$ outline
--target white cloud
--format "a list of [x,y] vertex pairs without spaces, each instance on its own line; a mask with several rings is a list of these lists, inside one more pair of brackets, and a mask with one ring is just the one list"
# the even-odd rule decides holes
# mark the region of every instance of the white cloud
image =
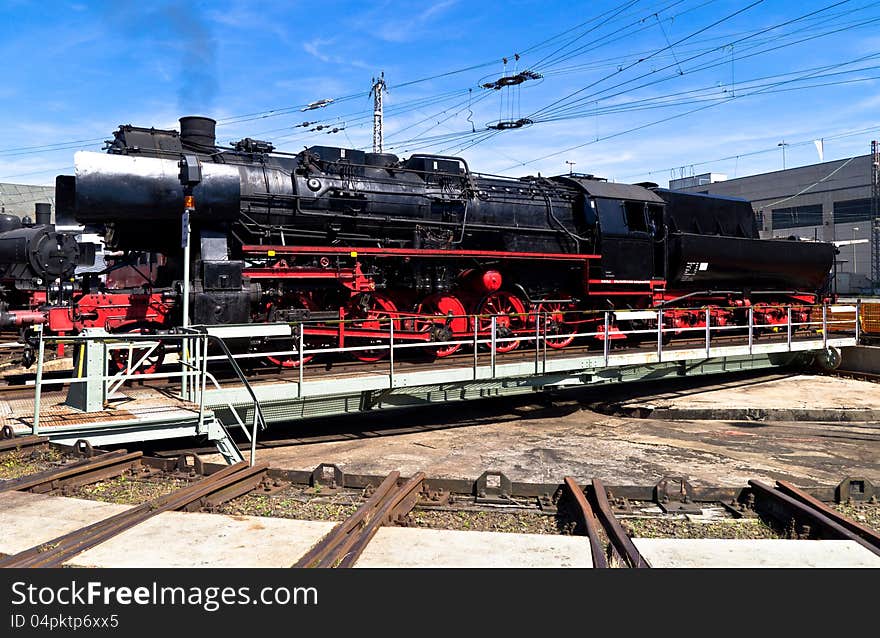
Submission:
[[302,47],[308,54],[327,64],[332,64],[355,67],[355,68],[368,69],[372,67],[360,59],[349,57],[342,55],[331,55],[324,52],[323,49],[336,43],[336,39],[326,39],[317,38],[303,43]]

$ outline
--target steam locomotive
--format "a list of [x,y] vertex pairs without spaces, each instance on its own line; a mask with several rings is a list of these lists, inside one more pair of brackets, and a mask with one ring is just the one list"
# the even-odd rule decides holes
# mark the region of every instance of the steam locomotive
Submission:
[[[605,326],[598,311],[665,308],[664,321],[674,329],[704,325],[708,307],[713,325],[726,325],[751,308],[757,324],[785,323],[783,304],[802,304],[794,320],[809,321],[809,305],[822,300],[835,252],[833,245],[817,242],[760,239],[751,207],[745,200],[671,191],[648,184],[616,184],[591,175],[509,178],[473,173],[463,158],[420,154],[409,157],[316,145],[296,154],[278,153],[269,142],[246,138],[227,148],[216,145],[215,120],[203,117],[180,118],[180,131],[120,125],[105,153],[77,152],[75,175],[56,179],[56,218],[99,230],[116,258],[103,273],[71,278],[74,265],[88,262],[90,251],[45,223],[22,229],[0,227],[0,277],[15,294],[22,313],[0,317],[9,326],[43,322],[52,333],[73,333],[90,326],[117,332],[160,332],[182,324],[185,304],[192,324],[300,323],[307,344],[371,345],[389,338],[389,323],[397,341],[421,342],[433,357],[450,356],[461,347],[447,342],[487,334],[494,322],[501,352],[517,348],[517,335],[532,334],[538,321],[550,347],[565,348],[578,332],[598,332],[600,340],[618,338],[616,325]],[[372,362],[387,351],[366,348],[355,356]],[[298,357],[269,357],[271,365],[296,366]],[[190,241],[188,265],[181,244]],[[278,351],[278,344],[250,344]],[[184,287],[184,271],[193,273]]]

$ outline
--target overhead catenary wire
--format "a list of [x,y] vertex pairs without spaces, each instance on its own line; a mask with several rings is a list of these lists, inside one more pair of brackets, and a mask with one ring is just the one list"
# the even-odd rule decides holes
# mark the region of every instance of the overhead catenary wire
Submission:
[[826,181],[853,161],[858,156],[854,156],[849,158],[825,176],[812,184],[805,187],[793,195],[762,206],[761,210],[775,206],[795,198],[803,194],[822,183]]
[[[606,80],[650,59],[661,52],[686,41],[737,16],[746,11],[762,3],[765,0],[755,0],[754,2],[727,15],[706,26],[695,31],[671,44],[656,50],[652,53],[628,65],[621,67],[615,71],[573,92],[530,114],[527,119],[534,120],[538,115],[580,93]],[[493,137],[499,131],[494,131],[492,135],[485,136],[459,149],[459,153]],[[634,80],[628,80],[613,87],[625,85]],[[841,0],[836,4],[842,4],[851,0]],[[650,75],[654,71],[644,75]]]
[[[880,122],[871,126],[855,130],[833,133],[818,133],[807,140],[785,143],[788,148],[812,145],[817,138],[829,141],[862,135],[880,130]],[[722,157],[687,163],[691,167],[711,164],[764,154],[778,151],[778,143],[773,146],[756,150],[743,152]],[[652,175],[660,173],[667,173],[681,167],[674,166],[637,173],[622,177],[625,179],[632,179],[646,175]]]
[[[239,114],[217,119],[217,126],[221,127],[269,118],[300,113],[301,109],[307,107],[309,103],[304,103]],[[493,60],[407,81],[389,85],[390,90],[414,85],[443,77],[446,77],[497,64],[504,56]],[[530,53],[552,45],[553,41],[564,35],[585,25],[598,21],[604,25],[613,20],[601,20],[608,15],[615,12],[615,7],[593,18],[522,50]],[[337,104],[360,98],[368,97],[369,93],[366,90],[334,98],[333,104]],[[101,142],[104,138],[93,138],[89,140],[71,140],[49,145],[43,145],[32,148],[37,152],[42,148],[63,145],[71,145],[83,142]],[[21,148],[4,150],[8,151],[24,150]],[[632,2],[624,2],[622,6],[630,5]],[[512,57],[512,53],[506,57]],[[316,120],[322,122],[328,120]],[[336,118],[327,118],[331,120]]]
[[[736,100],[740,100],[747,97],[765,92],[768,89],[760,89],[749,93],[744,93],[722,100],[714,102],[680,113],[679,113],[621,131],[610,134],[596,140],[589,141],[585,143],[572,146],[525,162],[521,162],[519,166],[523,166],[547,159],[551,157],[603,141],[648,128],[655,125],[673,120]],[[795,80],[787,80],[777,83],[781,85]],[[501,170],[510,170],[517,167],[517,166],[513,166]]]
[[[441,152],[454,148],[459,148],[463,150],[484,142],[497,135],[497,131],[487,131],[479,129],[475,127],[471,127],[469,132],[463,131],[460,133],[456,132],[440,136],[429,135],[436,126],[432,124],[426,130],[422,131],[408,139],[395,144],[398,147],[411,146],[419,143],[420,139],[429,144],[435,146],[443,144],[448,147]],[[594,98],[589,100],[590,104],[596,103],[596,108],[589,112],[589,115],[594,116],[603,115],[628,110],[632,111],[637,110],[646,110],[650,108],[666,109],[675,106],[685,106],[689,104],[696,104],[696,101],[682,101],[676,104],[671,104],[653,103],[647,101],[640,107],[635,106],[614,108],[608,107],[598,108],[598,101]],[[559,44],[563,41],[567,42],[582,35],[579,29],[583,29],[583,25],[588,23],[582,23],[582,25],[570,28],[567,32],[563,32],[564,36],[545,39],[543,49],[560,49]],[[557,117],[538,118],[537,123],[556,121],[556,119],[570,119],[587,115],[581,111],[574,110],[564,112],[560,111]],[[273,137],[272,140],[286,140],[289,142],[293,142],[298,139],[308,139],[317,138],[318,135],[301,134],[297,132]],[[611,15],[610,11],[618,10],[622,7],[627,7],[627,11],[632,10],[635,5],[629,2],[625,2],[604,13],[607,17]],[[417,126],[411,124],[391,133],[392,136],[397,136],[395,140],[399,140],[401,134],[406,131],[411,130]],[[337,103],[353,100],[361,96],[361,92],[347,96],[343,96],[334,100]],[[445,118],[453,107],[448,107],[445,109],[441,110],[439,114],[441,118]],[[242,116],[231,116],[225,120],[221,120],[222,123],[237,124],[234,118]],[[394,88],[420,82],[418,78],[417,80],[396,85],[390,85]],[[447,75],[453,75],[458,71],[454,70],[450,72],[438,75],[428,76],[434,78]],[[431,96],[423,98],[427,104],[438,104],[438,109],[441,103],[431,102]],[[336,116],[336,118],[328,118],[316,121],[320,122],[326,122],[339,119],[343,116]],[[434,114],[419,122],[422,123],[438,117],[438,114]],[[288,115],[293,115],[295,107],[287,107],[286,111]],[[468,67],[461,67],[464,69],[482,68],[484,65],[472,65]],[[359,122],[361,118],[357,117],[351,121],[351,127]],[[665,55],[662,53],[654,56],[654,60],[662,59]],[[547,69],[555,68],[556,62],[551,61],[551,65],[544,67]],[[413,104],[411,110],[401,112],[410,112],[420,109]],[[461,94],[462,92],[467,93],[468,89],[458,89],[456,93]],[[281,127],[277,130],[280,132],[289,130],[289,127]],[[297,112],[296,115],[303,116],[307,116],[312,112],[300,113]],[[847,2],[838,2],[831,6],[833,7],[845,4]],[[40,172],[48,172],[53,169],[47,169],[44,171],[34,171],[31,173],[36,174]],[[703,95],[701,99],[719,99]],[[255,112],[247,115],[263,114],[267,112]],[[677,47],[685,47],[688,43],[678,45],[672,44]],[[688,72],[694,73],[702,69],[693,69]],[[64,143],[57,143],[51,146],[54,148]],[[9,151],[17,151],[23,147],[19,147],[19,149],[6,149]],[[573,106],[566,106],[566,108],[580,108],[575,105]],[[566,52],[571,48],[571,44],[565,48]],[[667,54],[675,52],[671,50],[663,52]],[[808,28],[813,29],[817,28],[814,24]],[[741,59],[738,54],[735,60],[739,61]],[[692,7],[687,10],[694,10],[699,7]],[[753,55],[759,55],[767,52],[759,52]],[[669,44],[669,38],[666,38],[667,44],[667,49]],[[488,65],[497,63],[497,61],[485,64]],[[528,53],[529,48],[521,50]],[[574,42],[580,43],[581,37]],[[724,63],[729,63],[729,56]],[[277,110],[270,110],[274,115]],[[595,19],[587,22],[593,24]],[[772,88],[768,93],[775,92]],[[422,146],[415,146],[415,148],[422,148]],[[852,82],[862,81],[856,79]],[[820,11],[827,9],[827,7],[819,10]],[[778,29],[778,24],[773,27]],[[454,111],[455,115],[460,111]],[[450,96],[449,101],[453,100]],[[603,96],[602,100],[607,99]],[[678,59],[676,62],[681,63]],[[72,144],[76,141],[69,142]],[[751,37],[755,37],[753,33]]]
[[[733,41],[726,42],[725,44],[687,58],[684,62],[690,61],[711,52],[755,37],[761,34],[769,32],[791,24],[805,20],[848,2],[852,0],[841,0],[821,8],[750,33]],[[613,89],[627,87],[613,95],[606,95],[601,99],[606,99],[622,93],[671,79],[666,77],[646,83],[638,87],[627,86],[638,80],[676,65],[672,64],[662,68],[653,70],[639,76],[600,90],[592,94],[579,98],[574,102],[593,102],[601,95]],[[540,113],[551,112],[551,107],[559,105],[566,100],[618,74],[617,70],[573,92],[530,114],[528,118],[534,120],[539,118]],[[702,28],[676,41],[675,45],[687,40],[711,27],[731,18],[735,15],[753,6],[758,3],[754,3],[716,21],[707,27]],[[457,152],[461,152],[486,141],[498,133],[497,130],[459,147]],[[629,67],[651,58],[653,54],[641,58]],[[670,47],[666,46],[654,51],[655,54]],[[794,45],[793,44],[781,45],[775,48]],[[662,120],[675,119],[680,116],[676,116]],[[677,73],[674,77],[681,77]],[[822,36],[810,36],[813,38]],[[567,108],[571,108],[570,104]]]

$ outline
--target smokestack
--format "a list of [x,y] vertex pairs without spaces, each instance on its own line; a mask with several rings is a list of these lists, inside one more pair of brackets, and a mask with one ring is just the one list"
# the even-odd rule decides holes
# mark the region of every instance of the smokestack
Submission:
[[51,204],[47,203],[35,203],[35,215],[36,225],[47,225],[51,224]]
[[181,137],[181,141],[184,146],[195,148],[196,150],[208,148],[212,149],[216,147],[216,141],[215,132],[216,120],[207,117],[197,116],[187,116],[179,118]]

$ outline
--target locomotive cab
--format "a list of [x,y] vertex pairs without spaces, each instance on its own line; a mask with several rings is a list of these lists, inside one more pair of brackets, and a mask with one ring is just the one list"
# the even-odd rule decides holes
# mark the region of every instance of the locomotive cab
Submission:
[[663,256],[664,229],[664,201],[648,189],[635,185],[609,183],[603,180],[576,176],[562,179],[570,184],[576,185],[584,192],[588,219],[595,219],[598,252],[602,255],[599,273],[594,273],[599,279],[645,281],[663,277],[665,268]]

